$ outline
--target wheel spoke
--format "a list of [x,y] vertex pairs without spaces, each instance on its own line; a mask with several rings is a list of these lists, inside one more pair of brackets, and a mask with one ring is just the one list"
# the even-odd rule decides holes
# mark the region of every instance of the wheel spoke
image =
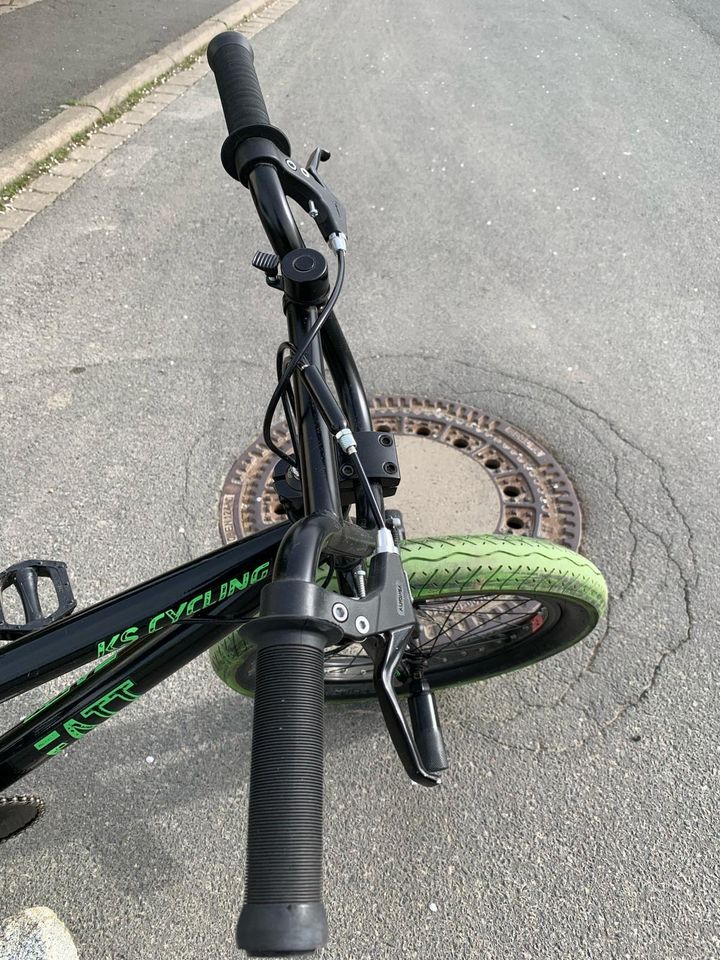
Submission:
[[[463,591],[476,575],[475,570],[453,596],[416,601],[416,612],[421,633],[418,651],[429,666],[435,658],[448,654],[453,661],[475,650],[480,659],[513,635],[522,641],[525,634],[517,635],[516,630],[544,609],[544,604],[531,596],[518,596],[527,583],[538,574],[536,569],[529,572],[520,583],[513,582],[512,593],[504,594],[503,590],[515,574],[511,570],[493,594],[464,595]],[[361,673],[363,680],[367,681],[367,665],[372,662],[362,646],[351,640],[339,644],[325,651],[325,661],[329,679],[341,682],[350,680],[350,675]],[[439,594],[451,582],[457,582],[459,570],[450,571],[447,581],[438,586],[435,577],[427,578],[423,584],[415,587],[415,593],[421,595],[434,579]]]
[[349,664],[348,664],[343,668],[343,673],[346,673],[348,669],[350,669],[361,655],[362,654],[367,660],[367,656],[361,646],[359,651],[355,652]]
[[[479,619],[482,611],[476,610],[471,610],[458,619],[448,625],[442,633],[432,638],[436,644],[440,637],[446,636],[450,637],[456,630],[469,620],[475,618]],[[507,615],[523,605],[525,601],[520,601],[513,607],[508,608],[506,604],[503,604],[502,609],[490,614],[481,621],[477,626],[481,629]]]
[[[459,600],[463,596],[459,594],[450,612],[446,617],[440,630],[434,639],[430,650],[426,655],[428,659],[433,656],[437,643],[444,630],[449,618],[456,607]],[[511,571],[501,585],[497,593],[490,595],[483,605],[477,609],[481,609],[493,600],[497,601],[502,595],[502,589],[508,581],[513,575],[513,571]],[[521,590],[526,583],[537,574],[537,568],[528,573],[519,585],[515,586],[515,590]],[[485,622],[488,623],[493,622],[490,620]],[[457,623],[453,626],[457,627]],[[476,608],[475,613],[478,613]],[[501,614],[498,614],[494,619]]]
[[[450,618],[457,607],[458,604],[462,598],[459,594],[452,607],[446,616],[442,626],[441,631],[444,629]],[[434,639],[432,647],[427,656],[432,657],[434,650],[436,644],[441,633],[440,631]]]
[[349,640],[337,645],[325,648],[324,655],[324,661],[327,662],[336,656],[341,655],[347,649],[354,644],[355,640]]
[[[471,616],[477,616],[479,611],[480,611],[486,607],[494,600],[498,601],[498,595],[487,598],[479,607],[474,607],[472,611],[466,615],[463,619],[466,619]],[[446,625],[449,618],[447,617],[438,631],[437,637],[441,635],[445,632]],[[432,619],[426,614],[424,615],[429,619]],[[418,613],[423,609],[419,608]],[[457,626],[457,623],[452,626]],[[468,599],[464,598],[467,602]],[[458,621],[459,623],[463,621]]]
[[[458,620],[451,624],[444,630],[436,635],[433,639],[437,639],[444,634],[449,634],[451,630],[455,630],[470,618],[477,617],[488,604],[487,602],[480,607],[474,608],[464,615]],[[511,612],[526,604],[528,602],[524,597],[513,607],[508,609],[507,606],[508,601],[497,601],[503,604],[503,608],[491,616],[487,619],[483,621],[483,625],[491,623],[498,619],[501,616]]]
[[[499,611],[488,619],[479,624],[476,633],[466,633],[453,636],[450,630],[456,630],[460,624],[477,615],[477,611],[472,611],[464,616],[460,621],[452,624],[450,629],[445,632],[449,638],[448,642],[441,649],[446,650],[453,648],[460,649],[458,645],[459,641],[465,642],[473,636],[480,636],[487,633],[487,627],[503,617],[503,627],[509,627],[527,618],[527,613],[516,617],[511,621],[504,620],[514,611],[525,605],[527,601],[523,598],[513,607]],[[431,657],[434,652],[440,635],[433,639],[433,645],[427,656]],[[423,644],[419,650],[423,651]]]
[[[462,598],[462,590],[467,584],[473,578],[474,574],[470,574],[462,586],[461,591],[458,595],[456,599],[455,605],[456,607],[458,600]],[[452,609],[446,618],[445,622],[446,624],[447,620],[452,613]],[[445,581],[448,582],[450,581]],[[444,628],[444,623],[443,626]]]

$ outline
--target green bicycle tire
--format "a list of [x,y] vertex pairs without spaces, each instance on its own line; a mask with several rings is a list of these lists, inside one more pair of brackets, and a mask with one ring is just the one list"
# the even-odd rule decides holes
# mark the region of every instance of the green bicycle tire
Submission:
[[[434,689],[483,679],[523,667],[560,652],[587,636],[604,613],[607,605],[607,588],[602,574],[588,559],[551,541],[513,535],[478,535],[402,541],[400,552],[418,610],[433,609],[429,604],[450,598],[470,604],[477,598],[487,604],[490,598],[518,598],[518,603],[533,602],[545,613],[542,625],[515,643],[496,642],[496,646],[468,661],[450,664],[428,659],[426,676]],[[254,648],[243,638],[242,631],[236,630],[213,647],[209,653],[214,672],[233,690],[248,696],[253,696]],[[371,676],[363,680],[330,680],[326,667],[326,700],[370,699],[374,696]],[[486,643],[497,638],[491,635]]]

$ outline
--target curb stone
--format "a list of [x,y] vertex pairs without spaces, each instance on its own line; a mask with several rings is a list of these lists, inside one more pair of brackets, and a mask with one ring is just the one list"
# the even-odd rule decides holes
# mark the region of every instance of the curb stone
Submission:
[[[172,102],[209,71],[207,65],[196,63],[189,68],[182,66],[188,57],[198,55],[217,32],[237,27],[244,20],[254,17],[245,25],[250,36],[277,20],[299,0],[241,0],[221,11],[158,52],[146,58],[87,95],[80,104],[69,107],[9,148],[0,152],[0,197],[4,187],[30,171],[34,165],[45,160],[54,151],[71,145],[72,137],[90,132],[89,146],[113,149],[108,142],[111,135],[119,143]],[[119,120],[92,134],[92,127],[107,113],[140,87],[157,82],[162,75],[174,69],[180,70],[168,78],[168,83],[154,88],[137,104],[121,116],[124,128],[119,128]],[[73,149],[69,157],[29,184],[27,189],[60,194],[64,188],[52,189],[47,177],[75,180],[83,174],[90,157],[82,156],[83,169],[59,170],[66,164],[76,162]],[[0,244],[24,224],[17,225],[9,215],[14,212],[11,199],[9,208],[0,214]],[[254,15],[262,10],[263,16],[255,22]],[[44,187],[35,187],[42,179]],[[95,141],[104,135],[107,139]]]
[[0,14],[9,13],[30,5],[31,5],[39,0],[0,0]]
[[64,109],[60,113],[43,124],[16,144],[0,152],[0,195],[4,186],[21,176],[36,163],[42,160],[53,151],[67,144],[74,134],[84,131],[100,118],[98,111],[90,106],[71,106]]

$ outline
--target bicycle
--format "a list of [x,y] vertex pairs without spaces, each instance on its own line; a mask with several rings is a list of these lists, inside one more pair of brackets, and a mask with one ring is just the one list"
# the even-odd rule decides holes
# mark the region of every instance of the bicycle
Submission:
[[[99,663],[0,738],[0,789],[4,789],[93,730],[206,650],[217,674],[231,689],[255,697],[244,904],[236,929],[236,944],[254,956],[310,952],[327,943],[328,930],[322,891],[324,701],[377,698],[394,747],[407,774],[418,784],[436,787],[448,762],[433,690],[518,669],[561,651],[587,636],[604,612],[608,594],[602,575],[590,561],[563,547],[526,537],[485,535],[406,540],[400,512],[384,508],[402,480],[393,435],[373,430],[362,380],[335,313],[345,276],[347,243],[346,212],[319,172],[328,152],[317,147],[304,167],[292,160],[288,138],[269,121],[249,42],[237,32],[220,33],[207,48],[229,132],[220,154],[225,170],[249,190],[273,252],[256,254],[253,260],[269,287],[281,293],[289,333],[276,355],[277,384],[263,419],[264,441],[278,458],[273,482],[288,519],[77,613],[65,565],[57,561],[26,560],[0,573],[0,594],[13,586],[22,601],[24,623],[9,623],[0,612],[0,701],[7,700],[92,661]],[[0,800],[0,840],[7,840],[35,821],[44,809],[38,797],[28,796]],[[305,246],[288,200],[297,202],[313,220],[337,262],[333,283],[323,253]],[[290,451],[275,445],[271,426],[281,404],[292,440]],[[44,615],[39,581],[51,581],[58,609]]]

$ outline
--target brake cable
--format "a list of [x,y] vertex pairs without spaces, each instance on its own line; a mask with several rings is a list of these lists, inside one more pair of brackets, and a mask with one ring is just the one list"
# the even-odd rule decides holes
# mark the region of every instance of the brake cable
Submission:
[[[266,445],[279,457],[297,469],[297,463],[294,458],[279,449],[272,439],[272,421],[279,403],[290,384],[290,380],[300,363],[305,353],[317,336],[334,309],[341,292],[345,277],[345,251],[339,248],[336,252],[338,269],[333,289],[326,303],[303,343],[296,350],[291,359],[285,367],[271,398],[265,414],[263,425],[263,435]],[[312,312],[318,308],[310,308]]]
[[[298,427],[294,397],[290,386],[287,386],[282,395],[282,404],[290,436],[292,451],[299,450]],[[286,364],[286,353],[294,350],[293,346],[289,341],[285,341],[279,345],[276,355],[276,374],[279,382],[281,378]],[[285,453],[278,447],[274,452],[282,454],[282,458],[291,466],[296,469],[298,464],[294,456]]]

